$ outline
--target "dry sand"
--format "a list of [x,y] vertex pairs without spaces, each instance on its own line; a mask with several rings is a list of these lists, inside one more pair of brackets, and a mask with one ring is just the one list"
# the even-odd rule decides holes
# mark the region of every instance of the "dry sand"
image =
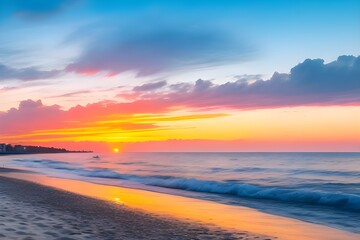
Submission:
[[[258,239],[272,239],[267,237],[257,235],[246,232],[232,232],[213,226],[204,226],[199,223],[182,221],[146,213],[123,206],[100,200],[86,197],[25,181],[0,176],[0,239],[56,239],[60,240],[81,239]],[[10,170],[2,169],[0,172]]]

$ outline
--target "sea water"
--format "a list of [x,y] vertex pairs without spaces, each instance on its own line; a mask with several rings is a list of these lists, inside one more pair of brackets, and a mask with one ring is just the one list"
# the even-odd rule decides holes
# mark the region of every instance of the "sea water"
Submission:
[[98,158],[88,153],[68,153],[63,154],[15,155],[1,157],[5,165],[9,167],[21,167],[44,173],[50,176],[75,179],[97,183],[143,189],[219,202],[225,204],[247,206],[264,212],[298,219],[337,228],[360,234],[360,153],[134,153],[100,154]]

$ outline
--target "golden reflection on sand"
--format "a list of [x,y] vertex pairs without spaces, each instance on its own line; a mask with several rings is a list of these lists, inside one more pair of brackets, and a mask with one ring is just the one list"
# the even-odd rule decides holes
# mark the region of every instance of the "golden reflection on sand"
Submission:
[[360,235],[316,224],[312,224],[289,218],[263,213],[253,209],[239,206],[233,206],[207,201],[141,190],[96,184],[74,180],[53,178],[42,175],[29,174],[23,173],[3,173],[1,175],[28,180],[49,186],[88,196],[107,200],[119,204],[123,204],[129,207],[183,219],[187,219],[208,224],[214,224],[224,228],[251,232],[278,237],[278,239],[305,240],[325,239],[328,240],[351,240],[360,239]]

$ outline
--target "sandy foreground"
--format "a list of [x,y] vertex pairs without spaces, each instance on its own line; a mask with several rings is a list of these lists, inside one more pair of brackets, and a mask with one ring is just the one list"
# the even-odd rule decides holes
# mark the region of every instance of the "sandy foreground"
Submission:
[[[60,240],[81,239],[259,239],[274,239],[246,232],[232,232],[216,227],[188,221],[183,221],[147,213],[124,206],[105,201],[83,196],[22,180],[14,179],[0,176],[0,239],[56,239]],[[2,172],[11,170],[2,169]]]

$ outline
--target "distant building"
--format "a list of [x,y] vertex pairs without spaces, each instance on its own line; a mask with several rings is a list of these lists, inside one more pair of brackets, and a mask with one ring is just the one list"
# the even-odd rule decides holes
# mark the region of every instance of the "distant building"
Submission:
[[18,153],[25,153],[26,151],[26,147],[21,145],[15,145],[14,147],[14,151]]
[[5,153],[6,151],[6,144],[0,144],[0,153]]

